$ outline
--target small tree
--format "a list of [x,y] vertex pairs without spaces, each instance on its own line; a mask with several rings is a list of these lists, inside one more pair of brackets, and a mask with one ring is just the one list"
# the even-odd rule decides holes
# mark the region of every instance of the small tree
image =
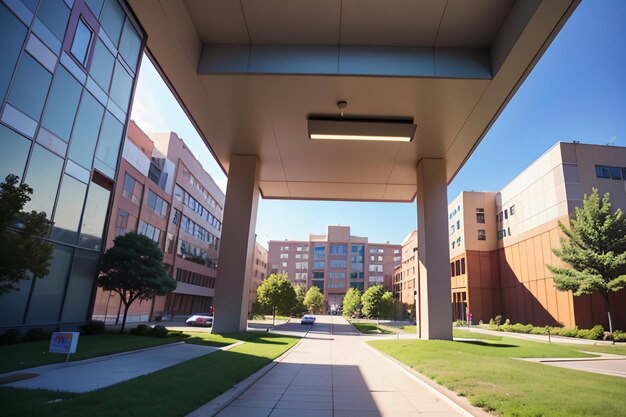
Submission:
[[384,317],[390,313],[391,306],[388,304],[393,302],[393,296],[390,291],[386,291],[382,285],[375,285],[368,288],[362,296],[362,311],[364,315],[370,318],[379,318]]
[[583,208],[576,208],[575,219],[571,219],[571,229],[559,222],[559,226],[565,236],[560,239],[561,247],[552,249],[555,255],[568,264],[571,268],[564,268],[547,265],[548,269],[554,274],[554,286],[561,291],[572,291],[574,296],[597,293],[601,295],[604,300],[609,322],[609,332],[613,332],[611,313],[610,293],[619,291],[626,287],[626,218],[622,210],[618,209],[612,214],[609,192],[600,200],[597,189],[593,187],[591,196],[584,195]]
[[176,288],[177,282],[168,276],[166,268],[162,261],[163,255],[158,246],[148,237],[134,233],[127,233],[126,235],[115,237],[114,246],[107,250],[102,259],[98,281],[98,285],[105,290],[117,292],[124,306],[124,315],[120,332],[123,333],[125,327],[128,311],[133,302],[137,300],[148,300],[157,295],[164,295]]
[[381,300],[380,311],[380,317],[384,319],[392,319],[393,315],[394,300],[393,295],[390,291],[385,291],[382,296]]
[[0,295],[19,289],[14,284],[31,276],[35,278],[41,278],[47,275],[49,263],[52,256],[53,245],[42,239],[49,231],[50,223],[46,218],[46,212],[22,212],[24,205],[28,202],[33,191],[27,184],[18,185],[20,177],[10,174],[0,186]]
[[257,289],[257,301],[271,307],[273,315],[273,325],[275,325],[275,319],[277,311],[283,314],[289,314],[296,304],[297,302],[296,293],[292,284],[284,274],[271,274],[261,283]]
[[317,286],[313,285],[307,292],[304,300],[304,304],[308,311],[313,313],[318,312],[323,308],[325,299],[323,294]]
[[297,316],[301,315],[307,311],[307,308],[304,303],[305,302],[306,290],[304,285],[298,284],[293,286],[296,296],[296,302],[294,307],[291,312],[293,316]]
[[360,290],[356,288],[351,287],[347,292],[343,300],[342,315],[348,318],[353,317],[358,310],[361,303],[361,299],[362,295]]

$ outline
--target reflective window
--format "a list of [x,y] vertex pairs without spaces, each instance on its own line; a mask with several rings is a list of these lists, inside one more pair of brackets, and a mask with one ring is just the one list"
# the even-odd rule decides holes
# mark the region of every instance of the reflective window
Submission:
[[99,258],[99,252],[83,250],[78,249],[76,252],[71,273],[62,314],[62,321],[67,322],[78,322],[87,320],[89,313],[89,307],[92,291],[96,276]]
[[104,111],[104,107],[91,95],[86,90],[81,100],[74,128],[72,133],[69,151],[69,158],[86,168],[90,170],[92,165],[93,158],[101,122]]
[[94,53],[90,69],[90,74],[96,82],[104,91],[108,92],[113,71],[115,60],[113,56],[102,42],[98,39],[96,42]]
[[91,181],[89,188],[87,199],[85,206],[81,231],[79,245],[87,248],[98,249],[102,248],[102,240],[110,196],[110,191],[92,182]]
[[123,126],[112,114],[107,111],[103,120],[96,153],[96,167],[111,178],[114,178],[117,167],[118,157],[121,145],[123,133]]
[[35,12],[36,11],[39,0],[20,0],[33,12]]
[[27,33],[27,28],[0,2],[0,55],[3,59],[0,59],[0,103],[4,100],[11,77],[16,64]]
[[125,14],[118,2],[118,0],[106,0],[101,14],[100,21],[102,27],[113,42],[117,47],[125,17]]
[[147,237],[154,241],[157,245],[161,246],[160,245],[161,230],[154,226],[148,223],[144,222],[140,220],[138,227],[138,233]]
[[120,41],[119,50],[120,53],[126,62],[133,70],[136,69],[138,59],[141,46],[141,39],[139,35],[130,20],[126,19],[124,27]]
[[105,0],[86,0],[86,2],[89,7],[92,11],[96,17],[96,18],[99,17],[104,1]]
[[26,324],[51,323],[58,321],[65,292],[65,287],[72,259],[73,249],[68,247],[58,245],[54,245],[53,256],[49,268],[49,274],[43,278],[35,281],[33,290],[26,319]]
[[47,101],[42,121],[42,125],[67,143],[71,133],[72,126],[80,98],[82,87],[80,83],[63,67],[59,66],[54,76],[49,96]]
[[50,220],[62,170],[63,164],[63,160],[39,145],[35,145],[29,164],[28,170],[26,174],[25,181],[33,190],[30,201],[25,204],[25,211],[44,211]]
[[31,143],[29,140],[5,126],[0,124],[0,153],[0,182],[4,180],[8,174],[15,174],[22,178]]
[[140,183],[133,177],[127,173],[125,175],[123,187],[122,196],[131,200],[134,204],[139,205],[142,199],[143,185]]
[[150,208],[159,216],[163,218],[167,217],[167,213],[169,206],[169,204],[155,193],[151,190],[148,190],[147,205]]
[[64,0],[46,0],[41,2],[37,16],[44,24],[59,40],[63,41],[70,14],[70,10],[65,3]]
[[40,119],[44,103],[51,83],[52,75],[32,57],[28,54],[24,53],[19,63],[10,93],[8,101],[14,106],[37,121]]
[[76,244],[78,236],[78,229],[86,191],[86,185],[68,175],[64,175],[54,216],[50,239],[60,241],[71,244]]
[[117,60],[109,96],[125,111],[128,109],[132,86],[132,78],[123,67],[121,63]]
[[0,326],[7,326],[21,324],[23,323],[24,315],[28,300],[32,283],[32,279],[24,279],[13,285],[19,290],[12,291],[10,296],[3,297],[0,303]]
[[84,66],[86,65],[91,43],[93,36],[93,32],[91,28],[81,19],[79,19],[74,36],[71,47],[70,51],[75,58]]

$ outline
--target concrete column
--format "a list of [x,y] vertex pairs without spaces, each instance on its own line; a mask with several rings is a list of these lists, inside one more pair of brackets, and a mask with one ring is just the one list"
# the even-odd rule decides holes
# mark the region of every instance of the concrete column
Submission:
[[417,165],[417,193],[419,285],[419,333],[422,339],[452,339],[451,281],[449,262],[447,185],[446,178],[445,161],[441,159],[422,159]]
[[231,155],[222,226],[221,244],[219,249],[218,266],[215,291],[215,308],[213,330],[216,333],[245,331],[247,327],[247,319],[250,279],[254,249],[256,219],[259,195],[258,180],[259,163],[255,155]]

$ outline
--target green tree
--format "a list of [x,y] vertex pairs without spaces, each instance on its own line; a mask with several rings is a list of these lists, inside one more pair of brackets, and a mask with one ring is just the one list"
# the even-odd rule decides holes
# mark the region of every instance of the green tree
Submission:
[[294,285],[294,289],[296,296],[296,302],[294,307],[291,312],[293,316],[299,316],[305,313],[307,309],[304,303],[306,294],[306,290],[304,285],[298,284]]
[[358,310],[361,303],[361,299],[362,295],[360,290],[356,288],[351,287],[347,292],[343,299],[342,316],[349,318],[354,316]]
[[390,291],[386,291],[382,285],[375,285],[368,288],[364,293],[361,300],[362,302],[362,311],[364,315],[370,318],[378,318],[390,316],[393,300],[393,296]]
[[323,308],[325,299],[323,294],[317,286],[313,285],[313,286],[309,288],[307,292],[304,300],[304,304],[308,311],[314,313],[319,312]]
[[289,314],[297,302],[296,293],[292,284],[284,274],[271,274],[261,283],[257,289],[257,298],[258,302],[271,307],[273,314],[273,326],[275,322],[276,313],[285,314]]
[[115,237],[114,246],[107,250],[102,259],[98,281],[98,285],[107,291],[115,291],[120,297],[121,301],[124,305],[124,315],[120,332],[123,333],[126,322],[128,310],[135,300],[148,300],[158,295],[164,295],[176,288],[177,282],[168,276],[167,270],[162,261],[163,255],[158,246],[148,237],[134,233],[127,233],[126,235]]
[[33,191],[27,184],[19,185],[19,177],[9,174],[0,186],[0,295],[19,289],[14,284],[29,277],[40,278],[45,277],[48,273],[48,269],[54,245],[40,238],[47,235],[50,225],[45,212],[22,212],[24,205],[28,202]]
[[548,269],[554,274],[554,286],[561,291],[572,291],[575,296],[598,293],[604,299],[609,325],[609,332],[613,331],[611,315],[610,293],[622,290],[626,285],[626,218],[621,209],[612,212],[609,192],[600,199],[597,188],[593,188],[591,196],[584,195],[583,208],[577,207],[569,229],[559,221],[559,226],[564,235],[560,240],[561,246],[553,249],[554,254],[571,267],[559,267],[547,265]]

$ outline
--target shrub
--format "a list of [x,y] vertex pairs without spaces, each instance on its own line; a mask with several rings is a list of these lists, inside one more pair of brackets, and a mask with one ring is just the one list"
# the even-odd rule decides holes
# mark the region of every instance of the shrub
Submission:
[[160,337],[158,338],[167,337],[168,335],[168,331],[166,327],[161,325],[156,325],[150,330],[149,335],[155,337]]
[[16,329],[9,329],[5,331],[5,333],[0,336],[0,345],[6,345],[15,344],[20,342],[20,331]]
[[600,325],[596,325],[591,329],[583,330],[579,330],[577,336],[575,337],[582,338],[593,340],[598,340],[602,338],[604,334],[604,330],[602,326]]
[[131,333],[135,335],[145,336],[149,336],[151,331],[150,327],[144,324],[141,324],[130,330]]
[[459,320],[458,320],[453,323],[454,327],[466,327],[467,325],[467,321]]
[[502,324],[502,315],[497,315],[494,320],[495,324],[498,325],[498,326]]
[[577,337],[577,335],[579,331],[578,327],[573,327],[575,328],[562,328],[555,331],[555,334],[566,337]]
[[25,335],[24,334],[23,340],[27,342],[44,340],[48,338],[49,336],[47,332],[42,328],[33,328],[29,330],[28,330]]
[[549,327],[547,326],[543,327],[533,327],[530,332],[531,334],[542,335],[548,335],[548,332],[552,333],[554,332],[551,332]]
[[103,334],[105,331],[105,325],[104,321],[93,320],[81,326],[80,329],[82,335],[92,335]]
[[613,341],[616,342],[626,342],[626,332],[619,330],[615,330],[612,334]]

